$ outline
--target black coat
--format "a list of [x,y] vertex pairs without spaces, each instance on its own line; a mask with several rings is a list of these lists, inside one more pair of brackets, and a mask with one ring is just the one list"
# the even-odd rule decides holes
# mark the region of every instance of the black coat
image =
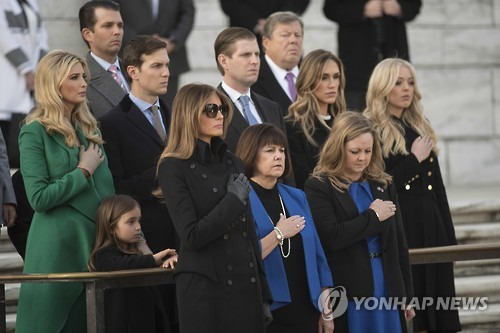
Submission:
[[210,146],[199,139],[193,155],[190,159],[167,158],[161,163],[158,173],[158,180],[175,227],[181,239],[178,262],[175,272],[177,287],[180,332],[264,332],[262,306],[264,301],[270,301],[271,296],[265,277],[253,221],[248,205],[226,190],[227,182],[231,175],[242,173],[243,169],[241,161],[226,149],[226,145],[219,138],[213,138]]
[[[374,292],[373,277],[367,242],[368,237],[380,234],[385,283],[387,287],[388,296],[397,297],[413,297],[412,281],[408,251],[400,214],[398,208],[394,216],[380,223],[373,209],[368,209],[360,215],[356,204],[348,192],[343,193],[337,190],[326,180],[320,180],[316,178],[309,178],[305,186],[305,190],[319,237],[332,273],[333,281],[335,286],[342,286],[346,288],[348,298],[358,297],[372,297]],[[370,187],[374,199],[392,200],[399,209],[396,191],[392,183],[386,190],[375,182],[370,182]],[[344,315],[339,321],[346,320]]]
[[177,77],[190,69],[189,66],[186,48],[186,41],[193,27],[194,23],[195,8],[192,0],[159,0],[157,17],[153,20],[151,5],[151,1],[147,0],[114,0],[120,4],[120,11],[124,24],[123,46],[127,45],[135,35],[148,35],[157,34],[161,37],[175,39],[176,48],[169,56],[171,64],[170,69],[170,76]]
[[[369,78],[374,67],[380,61],[378,53],[382,53],[382,58],[397,57],[408,60],[409,58],[408,44],[405,23],[414,19],[420,13],[421,0],[397,0],[401,6],[402,14],[401,18],[386,16],[376,20],[366,19],[363,14],[365,3],[369,0],[325,0],[323,10],[326,17],[338,24],[338,42],[339,54],[344,66],[346,78],[346,90],[366,91]],[[382,48],[377,47],[380,40],[384,40]]]
[[[433,153],[425,160],[419,163],[414,154],[405,155],[401,154],[391,155],[385,160],[387,172],[392,175],[398,192],[405,233],[407,237],[409,248],[421,248],[439,246],[456,245],[457,243],[449,206],[437,156]],[[430,265],[413,265],[413,270],[415,295],[420,297],[425,296],[455,296],[454,276],[452,263]],[[457,311],[438,311],[429,306],[427,312],[418,311],[414,322],[415,330],[446,330],[455,331],[460,330],[460,326]],[[407,151],[411,151],[411,146],[418,135],[413,129],[394,117],[394,121],[400,122],[404,129],[404,135]]]
[[292,103],[290,98],[278,82],[267,62],[264,57],[261,57],[259,74],[257,82],[252,85],[252,91],[277,103],[278,103],[285,117],[288,113],[288,108]]
[[319,120],[315,120],[316,131],[312,135],[318,146],[312,145],[307,139],[300,125],[301,124],[293,124],[293,120],[286,120],[285,123],[287,130],[287,135],[295,180],[296,187],[303,189],[306,181],[312,172],[318,161],[322,146],[329,136],[330,130],[321,124]]
[[[259,95],[253,91],[251,91],[251,97],[262,121],[266,123],[270,123],[275,125],[283,131],[286,136],[286,131],[282,112],[278,104],[269,99]],[[234,103],[233,102],[234,114],[226,134],[225,141],[230,151],[234,153],[236,150],[238,140],[242,133],[249,125],[248,123]],[[227,94],[220,84],[217,89]]]
[[[152,191],[157,188],[156,173],[156,165],[165,145],[151,124],[144,115],[130,99],[127,94],[116,107],[99,119],[103,138],[105,142],[104,147],[107,155],[117,194],[126,194],[135,198],[140,204],[142,213],[141,222],[143,232],[150,248],[155,253],[166,248],[176,248],[175,233],[167,208],[157,198],[152,195]],[[168,132],[170,120],[170,111],[166,105],[160,101],[160,109],[165,128]]]
[[259,19],[266,19],[271,14],[278,11],[291,11],[301,15],[306,9],[309,3],[309,0],[220,0],[220,4],[223,11],[229,18],[230,27],[241,27],[246,28],[251,31],[253,31]]
[[[136,287],[109,289],[105,291],[105,325],[107,333],[142,332],[147,333],[170,332],[168,320],[158,288],[151,286],[149,287]],[[133,255],[125,253],[113,246],[102,248],[96,255],[95,260],[96,271],[110,271],[145,268],[153,268],[157,266],[152,255]]]

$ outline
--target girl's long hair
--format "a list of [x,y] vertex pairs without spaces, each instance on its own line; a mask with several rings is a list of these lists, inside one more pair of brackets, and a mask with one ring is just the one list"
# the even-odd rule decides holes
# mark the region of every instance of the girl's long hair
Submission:
[[78,141],[74,128],[81,128],[86,138],[90,141],[98,144],[102,143],[96,120],[90,112],[86,101],[76,105],[70,120],[64,118],[65,108],[60,90],[63,82],[68,76],[73,66],[79,63],[83,67],[87,80],[91,77],[85,59],[61,50],[53,50],[44,56],[39,63],[35,75],[35,94],[36,106],[27,116],[25,120],[26,125],[36,120],[41,123],[49,134],[60,133],[65,139],[65,143],[70,147],[75,146]]
[[136,208],[140,208],[138,202],[131,197],[126,195],[115,195],[107,198],[102,201],[98,208],[96,218],[96,240],[94,248],[89,258],[88,265],[89,271],[96,271],[95,262],[95,255],[102,249],[109,246],[115,246],[125,253],[132,254],[140,254],[137,244],[132,244],[124,243],[117,238],[115,234],[115,230],[118,222],[122,216]]
[[[366,97],[367,106],[364,111],[364,115],[376,121],[378,134],[381,140],[383,156],[386,158],[392,154],[402,154],[407,156],[408,152],[405,145],[404,130],[400,124],[393,118],[387,108],[388,102],[388,97],[398,80],[399,74],[402,67],[406,67],[410,72],[413,79],[414,89],[414,93],[412,101],[409,107],[405,109],[402,115],[402,121],[416,131],[420,136],[429,135],[436,144],[437,141],[437,136],[430,123],[423,115],[423,109],[420,101],[422,96],[417,83],[416,73],[414,67],[407,61],[397,58],[389,58],[380,62],[374,69],[368,84],[368,89]],[[438,154],[438,147],[435,145],[433,149],[434,153]]]
[[333,61],[338,65],[340,73],[340,82],[335,103],[328,106],[328,113],[333,117],[346,110],[346,105],[344,93],[345,81],[344,71],[342,63],[340,59],[329,51],[319,49],[311,52],[306,56],[301,64],[300,71],[296,81],[297,97],[296,101],[289,106],[288,113],[285,119],[293,120],[294,125],[299,124],[307,140],[314,146],[318,146],[318,143],[314,140],[313,135],[316,129],[316,124],[315,120],[319,121],[321,125],[329,129],[329,127],[326,123],[319,115],[319,104],[314,92],[317,88],[322,78],[324,67],[329,60]]
[[387,187],[391,180],[391,176],[384,172],[384,163],[379,141],[376,130],[375,123],[358,112],[346,111],[336,117],[330,134],[321,151],[318,163],[313,171],[312,176],[321,180],[325,178],[339,191],[343,192],[347,190],[352,180],[345,176],[346,160],[346,143],[365,133],[370,133],[373,139],[373,146],[371,159],[369,164],[364,171],[359,181],[369,180],[377,182]]

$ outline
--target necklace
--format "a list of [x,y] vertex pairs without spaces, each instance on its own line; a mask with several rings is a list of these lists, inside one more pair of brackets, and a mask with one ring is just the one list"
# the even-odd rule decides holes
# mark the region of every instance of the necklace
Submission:
[[[282,239],[279,243],[280,248],[282,256],[285,258],[287,258],[290,254],[291,249],[291,245],[290,238],[287,238],[288,244],[288,251],[286,255],[285,254],[283,248],[283,235],[280,230],[276,227],[275,226],[272,220],[268,215],[270,221],[273,227],[278,230],[282,237]],[[283,216],[286,218],[286,211],[280,194],[278,193],[279,198],[282,209]]]

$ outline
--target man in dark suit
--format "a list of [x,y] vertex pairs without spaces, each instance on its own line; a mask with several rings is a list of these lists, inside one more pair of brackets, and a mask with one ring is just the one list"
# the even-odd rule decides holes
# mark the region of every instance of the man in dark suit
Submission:
[[157,160],[164,149],[170,114],[170,109],[157,97],[166,92],[169,74],[169,60],[165,43],[151,36],[136,36],[124,49],[123,65],[131,79],[131,89],[130,94],[125,96],[118,105],[100,118],[100,125],[111,172],[113,176],[115,187],[117,193],[131,195],[140,203],[142,212],[141,224],[147,243],[154,253],[166,248],[175,248],[174,230],[166,206],[162,204],[153,196],[152,191],[157,188],[155,172]]
[[263,33],[263,46],[265,54],[261,62],[261,66],[259,76],[257,82],[251,87],[254,91],[278,103],[280,106],[284,115],[288,115],[288,108],[295,99],[296,95],[295,84],[299,71],[298,65],[300,61],[302,53],[303,33],[303,23],[299,17],[293,13],[289,12],[278,12],[269,16],[264,26]]
[[[166,248],[176,248],[176,233],[166,206],[159,201],[152,193],[158,186],[156,179],[156,165],[159,158],[164,149],[168,133],[170,118],[170,111],[167,105],[160,100],[159,96],[166,93],[169,75],[169,60],[166,43],[152,36],[141,36],[137,35],[124,49],[123,56],[123,66],[131,80],[131,87],[130,94],[125,95],[118,105],[99,119],[106,152],[115,187],[116,193],[130,195],[138,201],[141,207],[141,227],[148,245],[154,254]],[[162,291],[171,325],[175,325],[175,290],[173,286],[165,286]]]
[[255,35],[247,29],[234,27],[223,30],[217,37],[214,46],[217,63],[217,67],[223,76],[223,80],[218,88],[226,93],[230,98],[234,105],[234,114],[228,129],[225,140],[230,151],[235,152],[238,140],[244,129],[251,125],[266,122],[271,123],[277,126],[285,132],[285,127],[281,110],[278,104],[269,99],[259,95],[249,89],[256,81],[259,73],[260,61],[260,52]]
[[152,35],[167,43],[167,49],[172,65],[170,68],[170,75],[167,94],[161,97],[170,107],[177,91],[179,78],[180,74],[189,71],[189,66],[185,43],[193,27],[195,10],[192,0],[115,0],[120,6],[120,11],[124,21],[124,46],[137,34],[146,35]]
[[79,14],[80,28],[82,36],[90,51],[86,57],[88,63],[90,74],[90,79],[87,90],[87,96],[90,108],[95,117],[98,118],[117,105],[120,101],[129,91],[129,85],[118,56],[122,44],[123,32],[123,22],[119,10],[119,5],[111,1],[100,0],[86,2],[80,9]]

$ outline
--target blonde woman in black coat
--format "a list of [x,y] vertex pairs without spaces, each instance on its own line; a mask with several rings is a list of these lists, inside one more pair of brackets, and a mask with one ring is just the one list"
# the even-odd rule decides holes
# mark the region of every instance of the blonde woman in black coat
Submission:
[[232,118],[233,112],[230,100],[223,93],[208,85],[190,84],[180,89],[174,100],[168,144],[160,158],[158,166],[158,179],[162,194],[181,242],[175,275],[178,303],[180,332],[241,332],[256,333],[265,331],[264,314],[264,302],[270,303],[270,292],[265,278],[254,225],[247,201],[250,186],[244,174],[241,161],[227,149],[222,139]]
[[[438,150],[436,146],[437,136],[429,121],[424,117],[421,102],[421,96],[417,83],[416,72],[411,64],[402,59],[393,58],[384,60],[375,67],[369,82],[367,96],[367,108],[363,113],[378,124],[378,134],[381,139],[382,150],[387,172],[392,175],[399,195],[404,226],[409,248],[419,248],[452,245],[457,244],[453,224],[437,156]],[[429,265],[416,265],[412,266],[415,295],[419,297],[455,297],[454,275],[452,262]],[[457,310],[436,309],[436,298],[433,305],[429,306],[424,310],[418,311],[414,323],[414,331],[461,331]]]

